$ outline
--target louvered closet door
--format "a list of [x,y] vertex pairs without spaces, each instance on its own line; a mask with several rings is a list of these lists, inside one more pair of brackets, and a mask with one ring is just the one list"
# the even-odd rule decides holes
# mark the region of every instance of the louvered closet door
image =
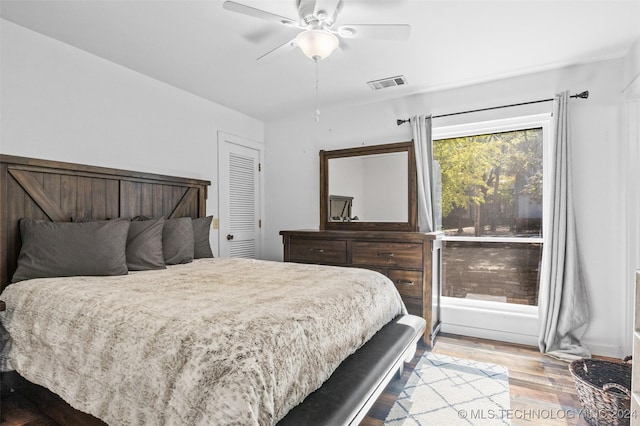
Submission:
[[222,257],[233,257],[254,258],[258,257],[259,239],[259,173],[260,151],[240,144],[232,138],[225,138],[220,145],[220,226],[220,253]]

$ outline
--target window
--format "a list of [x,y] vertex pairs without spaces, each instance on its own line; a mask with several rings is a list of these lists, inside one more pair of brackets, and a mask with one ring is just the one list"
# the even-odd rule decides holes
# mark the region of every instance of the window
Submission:
[[434,129],[434,157],[440,167],[442,227],[444,233],[442,297],[538,306],[539,268],[542,255],[544,152],[547,145],[549,115],[445,128]]

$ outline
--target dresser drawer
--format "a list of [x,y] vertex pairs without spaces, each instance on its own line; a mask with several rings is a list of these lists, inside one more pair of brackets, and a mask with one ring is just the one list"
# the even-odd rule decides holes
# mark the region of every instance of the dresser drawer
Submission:
[[366,265],[388,267],[423,269],[423,247],[421,244],[407,243],[390,243],[374,242],[354,241],[352,244],[352,263],[355,265]]
[[[424,307],[422,298],[403,298],[403,301],[407,309],[408,313],[414,315],[422,317],[424,316]],[[428,335],[428,330],[427,333]]]
[[291,238],[289,250],[290,261],[295,262],[342,264],[346,264],[347,260],[347,245],[345,240],[306,239]]
[[423,294],[423,271],[394,270],[392,269],[387,272],[388,277],[392,280],[398,291],[404,297],[422,298]]

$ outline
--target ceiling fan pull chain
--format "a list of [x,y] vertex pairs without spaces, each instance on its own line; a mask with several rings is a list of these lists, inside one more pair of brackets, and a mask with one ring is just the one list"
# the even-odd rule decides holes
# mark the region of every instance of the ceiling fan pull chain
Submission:
[[318,93],[319,91],[319,62],[318,57],[314,57],[315,66],[316,70],[316,76],[315,97],[316,109],[315,113],[316,113],[315,119],[316,123],[320,121],[319,99]]

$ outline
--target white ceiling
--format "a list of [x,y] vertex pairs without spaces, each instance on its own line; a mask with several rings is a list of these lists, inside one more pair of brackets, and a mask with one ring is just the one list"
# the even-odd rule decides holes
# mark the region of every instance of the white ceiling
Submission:
[[[346,0],[336,24],[381,23],[408,23],[413,29],[408,41],[350,40],[319,64],[320,107],[336,103],[366,103],[582,63],[624,56],[635,40],[640,39],[640,0],[554,1],[517,0],[487,1]],[[269,120],[303,108],[315,109],[315,64],[295,48],[278,52],[256,62],[257,57],[294,37],[298,30],[225,10],[220,0],[1,0],[0,11],[3,18],[197,95],[263,120]],[[237,0],[241,3],[287,17],[297,18],[295,0]],[[407,85],[373,92],[366,81],[404,74],[408,81]]]

